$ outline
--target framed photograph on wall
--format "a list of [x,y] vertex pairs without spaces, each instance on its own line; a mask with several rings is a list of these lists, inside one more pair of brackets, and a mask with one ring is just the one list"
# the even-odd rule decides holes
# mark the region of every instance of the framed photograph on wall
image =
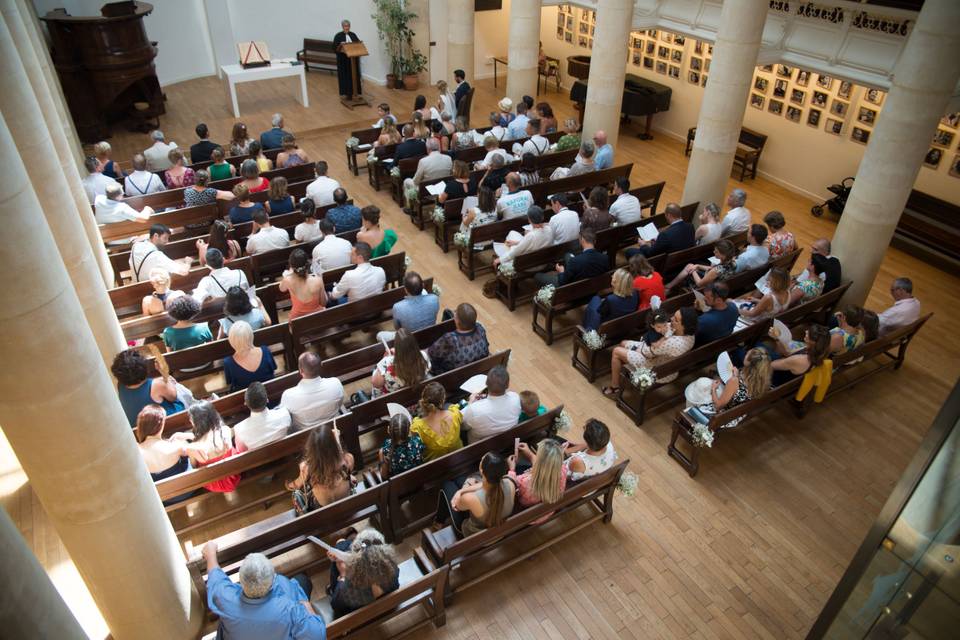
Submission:
[[646,55],[652,55],[655,53],[656,45],[654,41],[650,40],[646,42],[644,51]]
[[680,67],[675,65],[670,65],[668,71],[668,76],[675,79],[679,79],[680,75]]
[[688,76],[688,82],[695,85],[699,85],[700,79],[700,73],[696,71],[689,71]]
[[791,92],[790,101],[795,104],[799,105],[803,105],[805,101],[806,97],[806,92],[800,89],[793,89]]
[[643,48],[644,44],[643,39],[635,36],[632,39],[632,48],[639,50]]
[[960,125],[960,112],[956,112],[954,113],[948,114],[941,118],[940,123],[945,126],[955,129]]
[[807,124],[813,127],[818,128],[821,117],[822,111],[820,110],[811,108],[808,113],[807,118]]
[[943,153],[942,149],[930,148],[924,159],[924,166],[934,169],[938,168],[942,159]]
[[566,31],[564,36],[564,40],[567,42],[572,44],[573,40],[573,35],[572,31]]
[[707,55],[712,56],[713,52],[713,48],[714,48],[712,44],[708,44],[707,47]]
[[665,75],[667,72],[667,63],[663,61],[658,60],[656,63],[656,72]]
[[830,76],[822,74],[818,74],[817,86],[829,91],[832,89],[833,83],[833,78]]
[[760,67],[760,70],[766,72],[772,72],[773,70],[773,65],[764,65]]
[[642,62],[642,56],[639,51],[634,51],[632,55],[632,64],[636,66],[640,66]]
[[836,99],[834,99],[831,105],[830,112],[835,115],[842,117],[846,115],[849,107],[849,103]]
[[781,64],[777,66],[777,75],[788,79],[792,77],[793,68],[789,66]]
[[811,72],[802,70],[799,70],[795,82],[799,87],[807,87],[809,83]]
[[762,95],[756,93],[752,93],[750,97],[750,106],[762,110],[765,102],[765,97]]
[[683,46],[685,43],[685,37],[681,35],[674,35],[673,42],[673,44],[679,46]]
[[827,107],[829,97],[827,93],[820,91],[814,91],[812,97],[812,106],[823,108]]
[[694,44],[694,53],[698,55],[702,55],[704,50],[704,41],[696,40]]
[[646,69],[654,69],[654,65],[655,59],[646,55],[643,60],[643,67]]
[[960,178],[960,155],[955,155],[951,163],[949,171],[949,175],[955,177]]
[[754,79],[754,89],[759,92],[765,94],[768,88],[769,84],[769,80],[759,76]]
[[594,41],[592,37],[588,39],[588,42],[587,47],[592,50],[593,44]]
[[802,118],[802,109],[792,106],[788,106],[786,110],[785,116],[787,120],[795,123],[799,123]]
[[932,145],[940,147],[949,148],[952,144],[955,134],[944,129],[938,129],[933,139]]
[[848,81],[841,81],[837,93],[838,97],[845,99],[849,99],[850,95],[852,91],[852,83]]
[[870,130],[855,126],[852,129],[851,135],[851,139],[855,142],[863,144],[867,144],[868,141],[871,134]]
[[706,73],[702,73],[704,74],[701,74],[701,87],[705,87],[706,86],[708,77]]
[[557,28],[557,37],[560,41],[564,39],[564,34],[565,30],[562,26]]
[[840,136],[842,132],[843,125],[843,121],[831,118],[826,118],[825,131],[833,135]]
[[574,19],[572,15],[568,15],[567,18],[566,27],[567,29],[572,31],[574,28]]
[[876,105],[882,105],[886,93],[883,90],[874,88],[866,88],[864,95],[864,101]]
[[768,103],[768,112],[769,112],[775,115],[781,115],[783,111],[784,104],[782,101],[776,100],[771,99]]
[[866,125],[873,126],[876,120],[877,111],[866,107],[860,107],[857,117],[857,121]]
[[698,71],[698,72],[702,70],[702,58],[696,57],[690,57],[690,69],[693,71]]
[[588,39],[586,35],[579,35],[578,38],[578,46],[586,48],[588,45]]
[[682,63],[683,55],[682,50],[676,49],[671,50],[671,61],[679,64]]
[[710,58],[706,58],[704,62],[704,71],[709,73],[711,64],[711,60]]
[[660,40],[668,44],[673,42],[673,37],[671,33],[664,31],[660,31]]
[[564,13],[563,11],[559,11],[557,17],[557,19],[558,27],[562,28],[564,27],[566,22],[566,18]]
[[657,53],[657,57],[664,60],[669,59],[670,55],[670,49],[667,47],[662,45],[658,47]]
[[588,34],[590,25],[586,22],[580,22],[579,25],[579,33],[584,34]]
[[775,81],[773,92],[773,96],[779,98],[785,98],[788,86],[788,81],[781,79]]
[[652,38],[656,39],[658,35],[658,31],[656,29],[652,29],[647,31],[647,35]]

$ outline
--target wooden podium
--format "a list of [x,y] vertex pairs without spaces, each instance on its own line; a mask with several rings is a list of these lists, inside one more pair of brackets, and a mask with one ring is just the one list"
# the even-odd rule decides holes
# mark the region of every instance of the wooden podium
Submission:
[[369,106],[369,101],[361,94],[360,85],[359,58],[369,55],[369,53],[363,42],[344,42],[339,45],[338,50],[350,59],[350,65],[353,90],[353,94],[351,98],[341,98],[341,103],[345,106],[351,109],[359,105],[365,105]]

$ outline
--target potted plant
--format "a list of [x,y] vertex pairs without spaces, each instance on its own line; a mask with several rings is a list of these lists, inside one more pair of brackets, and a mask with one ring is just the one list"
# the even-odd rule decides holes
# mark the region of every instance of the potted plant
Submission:
[[372,16],[377,28],[379,38],[385,45],[391,61],[391,72],[387,74],[387,87],[392,88],[402,88],[401,79],[404,74],[406,56],[413,53],[412,39],[415,34],[408,26],[409,22],[417,18],[417,14],[406,10],[400,0],[374,0],[376,11]]
[[419,85],[419,73],[423,72],[427,67],[427,58],[417,49],[411,49],[409,57],[404,58],[402,63],[403,79],[403,84],[405,89],[411,91],[418,89]]

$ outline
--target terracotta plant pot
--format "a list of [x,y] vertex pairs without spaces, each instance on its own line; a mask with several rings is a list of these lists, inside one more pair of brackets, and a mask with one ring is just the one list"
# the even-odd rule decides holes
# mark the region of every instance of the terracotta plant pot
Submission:
[[403,84],[405,89],[409,91],[417,90],[419,87],[419,79],[418,75],[414,74],[408,75],[403,75]]
[[386,77],[386,87],[390,89],[397,88],[397,75],[390,73]]

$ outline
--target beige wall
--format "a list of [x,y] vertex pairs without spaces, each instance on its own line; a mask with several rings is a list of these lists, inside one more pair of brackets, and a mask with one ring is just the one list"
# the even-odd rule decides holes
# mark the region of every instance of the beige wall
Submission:
[[[485,11],[475,12],[475,77],[480,79],[493,77],[493,70],[492,57],[496,56],[506,60],[508,49],[509,20],[511,0],[503,0],[502,10],[496,11]],[[505,92],[506,86],[506,66],[498,64],[497,70],[498,76],[498,90]]]

